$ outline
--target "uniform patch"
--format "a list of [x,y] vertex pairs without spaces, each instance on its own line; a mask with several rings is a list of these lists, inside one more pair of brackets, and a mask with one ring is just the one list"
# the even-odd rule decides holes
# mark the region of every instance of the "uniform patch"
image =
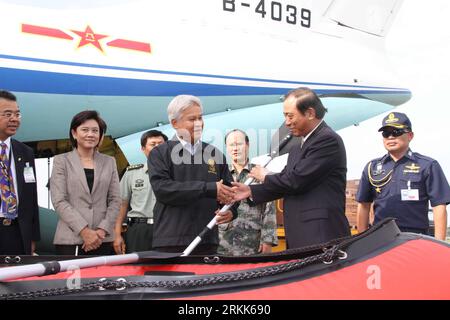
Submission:
[[406,165],[404,171],[403,169],[403,173],[413,173],[418,174],[420,171],[420,166],[419,166],[414,163],[413,162],[410,166]]
[[142,179],[136,179],[135,182],[135,188],[143,187],[144,185],[144,180]]
[[398,118],[396,118],[394,113],[390,113],[388,116],[388,119],[384,122],[387,124],[395,122],[398,122]]
[[370,183],[375,189],[376,193],[381,193],[382,189],[381,188],[385,186],[391,181],[393,174],[393,169],[391,170],[380,179],[376,179],[372,177],[376,175],[384,174],[385,170],[379,170],[382,169],[382,164],[379,162],[377,165],[377,170],[373,173],[372,166],[372,162],[370,162],[368,166],[368,178]]
[[383,163],[379,162],[376,167],[376,171],[373,172],[373,176],[377,176],[385,173],[385,170],[383,170],[382,164]]

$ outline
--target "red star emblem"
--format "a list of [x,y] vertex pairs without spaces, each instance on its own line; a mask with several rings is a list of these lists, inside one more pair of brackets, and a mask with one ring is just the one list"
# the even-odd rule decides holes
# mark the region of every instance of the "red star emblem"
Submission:
[[99,42],[99,40],[104,39],[102,38],[108,37],[107,35],[97,34],[94,33],[90,27],[91,26],[87,26],[85,31],[77,31],[73,30],[71,31],[77,34],[77,35],[81,37],[78,47],[79,48],[86,45],[91,44],[96,47],[102,52],[103,52],[103,50]]

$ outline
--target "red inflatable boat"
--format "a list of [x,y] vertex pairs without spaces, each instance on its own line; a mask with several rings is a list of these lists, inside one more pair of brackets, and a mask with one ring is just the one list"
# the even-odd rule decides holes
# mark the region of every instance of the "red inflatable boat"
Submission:
[[[117,261],[110,262],[106,261],[87,268],[77,265],[77,261],[86,260],[91,258],[71,260],[80,257],[1,257],[2,261],[7,260],[0,269],[0,299],[225,299],[229,300],[244,299],[290,299],[450,299],[450,244],[425,236],[409,233],[401,233],[393,220],[386,220],[361,234],[347,238],[335,240],[324,244],[266,255],[240,257],[214,256],[192,256],[182,257],[178,255],[144,252],[135,254],[137,262],[124,264]],[[19,278],[26,268],[41,268],[46,275]],[[72,271],[59,272],[60,264],[74,261]]]

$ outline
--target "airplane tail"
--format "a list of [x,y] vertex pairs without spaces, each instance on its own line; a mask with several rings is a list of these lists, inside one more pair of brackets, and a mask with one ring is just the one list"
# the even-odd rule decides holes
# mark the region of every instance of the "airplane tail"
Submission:
[[364,32],[375,36],[384,37],[386,36],[402,4],[403,0],[367,0],[363,1],[357,0],[333,0],[325,12],[323,16],[335,22],[339,25]]

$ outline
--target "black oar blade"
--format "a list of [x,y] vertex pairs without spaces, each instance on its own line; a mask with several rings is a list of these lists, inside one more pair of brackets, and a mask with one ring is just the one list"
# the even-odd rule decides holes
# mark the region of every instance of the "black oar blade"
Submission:
[[179,257],[184,253],[171,253],[167,252],[151,251],[144,251],[142,252],[137,252],[135,253],[139,256],[139,260],[144,259],[167,259]]

